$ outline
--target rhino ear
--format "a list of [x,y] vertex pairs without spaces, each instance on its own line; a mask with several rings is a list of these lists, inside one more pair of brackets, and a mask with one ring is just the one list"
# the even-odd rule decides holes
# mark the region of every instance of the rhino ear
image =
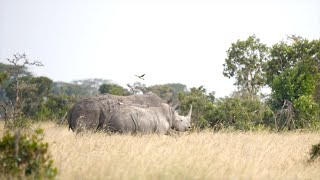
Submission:
[[180,107],[179,104],[177,104],[172,107],[174,111],[175,110],[176,110]]
[[173,98],[171,98],[165,102],[167,102],[167,105],[168,103],[171,107],[173,104]]

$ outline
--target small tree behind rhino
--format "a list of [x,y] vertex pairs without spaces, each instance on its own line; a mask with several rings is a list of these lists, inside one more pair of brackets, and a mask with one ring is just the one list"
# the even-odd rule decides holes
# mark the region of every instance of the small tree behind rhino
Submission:
[[[15,121],[23,116],[21,110],[23,107],[24,101],[23,92],[36,88],[32,85],[28,84],[21,79],[23,75],[23,70],[28,66],[43,66],[43,64],[39,61],[31,61],[27,58],[26,54],[14,54],[12,59],[7,58],[7,60],[12,66],[8,69],[6,73],[8,78],[10,78],[9,80],[13,81],[13,89],[15,93],[15,99],[7,100],[11,102],[1,102],[0,106],[4,109],[5,113],[5,126],[6,128],[8,124],[8,120],[12,120],[15,125],[16,123]],[[8,114],[8,109],[10,108],[11,105],[12,112]]]

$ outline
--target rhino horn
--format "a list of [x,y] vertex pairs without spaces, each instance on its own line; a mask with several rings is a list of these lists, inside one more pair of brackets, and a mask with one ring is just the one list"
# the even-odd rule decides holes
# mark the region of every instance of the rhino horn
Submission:
[[189,112],[187,116],[191,121],[192,109],[192,105],[191,103]]

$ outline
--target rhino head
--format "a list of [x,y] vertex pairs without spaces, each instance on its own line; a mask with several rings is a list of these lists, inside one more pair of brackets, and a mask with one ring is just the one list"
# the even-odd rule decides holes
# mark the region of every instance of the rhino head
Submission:
[[183,131],[181,132],[189,130],[191,127],[191,119],[192,109],[192,105],[190,105],[190,109],[188,115],[186,116],[180,116],[175,109],[174,111],[173,109],[173,114],[172,123],[173,129],[177,130],[178,131]]

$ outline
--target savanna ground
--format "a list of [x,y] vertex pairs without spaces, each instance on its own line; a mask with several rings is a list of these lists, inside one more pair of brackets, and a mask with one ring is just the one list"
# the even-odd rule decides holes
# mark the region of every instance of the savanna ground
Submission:
[[[309,152],[312,145],[320,142],[320,133],[314,132],[287,132],[281,133],[259,132],[211,132],[213,131],[183,133],[174,135],[147,135],[139,136],[99,133],[86,133],[77,135],[68,130],[66,126],[58,126],[53,123],[39,123],[32,127],[42,127],[45,131],[45,139],[49,144],[49,148],[59,172],[57,179],[320,179],[320,159],[308,164]],[[3,123],[0,123],[0,129],[3,133]]]

